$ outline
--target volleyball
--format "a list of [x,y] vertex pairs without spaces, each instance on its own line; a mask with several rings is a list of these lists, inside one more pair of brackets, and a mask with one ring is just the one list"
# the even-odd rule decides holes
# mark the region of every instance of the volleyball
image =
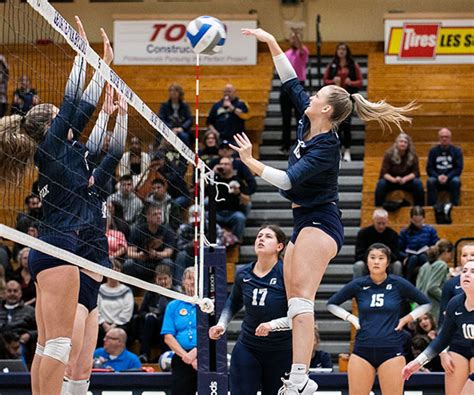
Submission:
[[195,53],[200,54],[212,55],[221,51],[226,39],[226,32],[224,24],[219,19],[209,16],[201,16],[188,23],[186,34],[187,39]]
[[174,355],[174,352],[172,351],[167,351],[160,355],[159,360],[159,365],[161,370],[165,372],[166,371],[170,371],[171,367],[171,361]]

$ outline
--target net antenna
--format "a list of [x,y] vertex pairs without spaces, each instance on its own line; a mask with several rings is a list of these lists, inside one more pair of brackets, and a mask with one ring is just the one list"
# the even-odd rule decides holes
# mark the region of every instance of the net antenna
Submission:
[[204,237],[204,174],[209,170],[203,161],[184,144],[179,138],[123,80],[114,70],[104,63],[100,57],[65,19],[60,13],[45,0],[27,0],[28,4],[45,20],[44,24],[49,25],[60,34],[74,51],[78,54],[118,92],[123,95],[128,104],[132,107],[176,150],[187,163],[195,166],[195,184],[199,191],[195,192],[197,212],[201,215],[201,221],[199,235],[195,236],[195,252],[196,280],[195,295],[191,297],[138,279],[134,277],[108,269],[74,254],[59,249],[5,225],[0,225],[0,235],[5,238],[38,250],[76,265],[128,284],[162,294],[173,298],[187,301],[199,305],[203,311],[209,312],[213,310],[212,301],[203,297],[203,288],[202,269]]

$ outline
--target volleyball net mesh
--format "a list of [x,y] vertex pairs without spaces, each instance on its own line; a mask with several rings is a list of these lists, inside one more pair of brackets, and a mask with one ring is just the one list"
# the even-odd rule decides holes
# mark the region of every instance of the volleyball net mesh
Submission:
[[[157,115],[158,108],[150,108],[120,76],[113,66],[109,67],[101,58],[103,44],[90,45],[80,37],[73,22],[67,21],[45,0],[27,1],[11,0],[3,4],[1,48],[1,82],[8,82],[6,112],[1,121],[0,138],[5,149],[0,151],[0,200],[0,236],[12,242],[13,260],[17,262],[18,253],[25,253],[24,247],[34,248],[117,280],[179,299],[200,303],[203,298],[202,266],[205,222],[204,197],[206,166],[194,153],[194,120],[178,133],[178,129],[171,129]],[[25,116],[34,107],[48,102],[59,108],[64,97],[65,86],[71,83],[73,63],[87,62],[82,99],[97,103],[94,113],[89,113],[78,101],[74,119],[82,119],[71,125],[74,135],[89,151],[85,159],[93,175],[99,167],[105,174],[103,184],[93,186],[104,202],[103,219],[107,227],[92,226],[94,232],[105,232],[107,239],[106,247],[97,243],[90,243],[88,247],[102,254],[106,253],[115,270],[102,267],[96,263],[46,244],[36,239],[45,225],[41,207],[41,197],[49,191],[38,188],[38,171],[34,166],[33,153],[27,159],[23,153],[31,143],[22,130]],[[190,266],[196,267],[195,289],[192,297],[183,294],[180,288],[183,271]],[[101,165],[106,157],[113,157],[118,164],[108,173]],[[173,282],[157,285],[157,273],[170,274]],[[24,170],[21,178],[14,176],[18,169]],[[49,179],[50,184],[61,183],[61,179]],[[78,199],[80,195],[71,191],[72,199]],[[59,204],[56,209],[70,215]],[[116,150],[122,146],[124,152],[121,156]],[[69,169],[79,178],[84,176]],[[18,130],[17,136],[12,135],[12,130]],[[121,67],[124,73],[128,73],[127,67]],[[72,144],[66,139],[60,144]],[[74,82],[80,88],[80,82]]]

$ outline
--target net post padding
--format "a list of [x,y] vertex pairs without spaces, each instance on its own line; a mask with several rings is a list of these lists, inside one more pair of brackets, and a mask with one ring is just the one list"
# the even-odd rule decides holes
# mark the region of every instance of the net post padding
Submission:
[[208,315],[198,311],[197,321],[198,329],[198,394],[211,395],[228,395],[227,348],[227,338],[225,333],[220,340],[215,341],[211,340],[208,335],[209,329],[216,321],[216,317],[220,316],[226,301],[227,293],[226,268],[226,254],[225,247],[206,247],[204,251],[204,294],[215,301],[215,306],[214,313]]
[[196,297],[191,297],[183,294],[139,279],[102,266],[70,252],[54,246],[41,240],[2,224],[0,224],[0,236],[4,238],[39,251],[90,271],[118,281],[130,285],[163,295],[171,298],[180,300],[194,304],[202,304],[203,300]]

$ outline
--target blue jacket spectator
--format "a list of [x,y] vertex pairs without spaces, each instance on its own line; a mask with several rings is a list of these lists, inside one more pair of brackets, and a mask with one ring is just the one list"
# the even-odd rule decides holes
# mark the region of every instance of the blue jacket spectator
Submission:
[[435,205],[437,202],[437,192],[440,190],[448,190],[450,194],[450,200],[453,205],[459,205],[461,184],[460,177],[463,170],[463,154],[461,148],[455,146],[451,144],[451,132],[448,128],[443,128],[438,131],[439,140],[439,144],[434,147],[429,151],[426,169],[428,177],[427,183],[428,201],[428,205]]
[[[161,333],[164,337],[165,342],[174,354],[171,364],[172,372],[172,394],[189,395],[195,395],[197,390],[197,339],[196,316],[196,306],[187,302],[175,300],[167,304],[165,312]],[[194,296],[194,267],[190,267],[184,270],[183,276],[182,285],[186,295],[190,296]]]
[[[160,106],[159,117],[173,132],[175,132],[184,143],[189,146],[192,140],[190,134],[190,129],[193,121],[188,104],[183,101],[184,95],[184,90],[178,83],[172,83],[169,88],[169,100]],[[157,140],[160,140],[161,135],[157,134]]]
[[141,363],[136,355],[125,349],[127,338],[126,332],[120,328],[111,328],[106,334],[104,338],[104,347],[96,349],[93,356],[94,360],[94,368],[110,368],[117,372],[132,369],[141,369]]
[[248,114],[249,110],[247,104],[239,99],[236,95],[235,89],[232,84],[227,84],[224,89],[224,98],[213,105],[210,111],[206,122],[209,127],[209,130],[217,131],[221,140],[228,140],[233,141],[233,136],[238,133],[245,131],[245,121],[249,116]]
[[400,256],[405,259],[406,276],[409,281],[415,284],[419,268],[428,261],[428,258],[426,252],[428,248],[436,244],[439,239],[436,229],[432,226],[424,224],[425,217],[425,213],[423,208],[419,206],[415,206],[411,209],[410,216],[411,224],[407,227],[402,229],[400,233]]

